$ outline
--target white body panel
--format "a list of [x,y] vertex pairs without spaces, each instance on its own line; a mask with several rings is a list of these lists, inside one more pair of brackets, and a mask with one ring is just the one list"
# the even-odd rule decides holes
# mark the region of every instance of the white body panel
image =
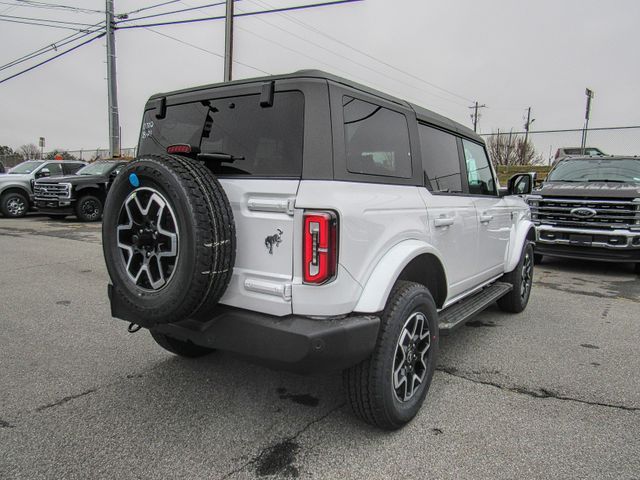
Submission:
[[[220,181],[232,206],[236,228],[237,249],[233,276],[229,286],[220,302],[226,305],[258,311],[277,316],[292,314],[291,299],[291,287],[293,275],[293,267],[295,222],[292,207],[300,181],[296,180],[254,179],[227,179],[221,178]],[[266,238],[278,235],[280,242],[274,241],[270,250],[266,245]]]
[[[291,314],[322,317],[347,315],[353,312],[371,313],[381,311],[398,276],[412,259],[424,253],[435,255],[443,266],[447,283],[447,303],[461,298],[515,266],[531,223],[527,220],[528,208],[521,198],[482,198],[460,195],[433,195],[423,187],[328,181],[249,179],[220,179],[233,208],[237,232],[237,252],[233,278],[220,303],[283,317]],[[338,214],[338,269],[336,279],[324,285],[307,285],[303,283],[302,240],[304,210],[331,210]],[[279,242],[270,249],[265,240],[278,234]]]

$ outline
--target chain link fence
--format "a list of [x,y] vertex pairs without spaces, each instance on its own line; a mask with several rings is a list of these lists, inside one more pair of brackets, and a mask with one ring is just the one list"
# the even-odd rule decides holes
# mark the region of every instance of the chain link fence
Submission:
[[[60,154],[65,159],[75,159],[87,162],[91,162],[110,158],[108,149],[82,149],[78,150],[59,150],[44,152],[41,158],[48,159],[54,159],[56,154]],[[0,162],[4,165],[5,169],[11,168],[28,159],[40,159],[41,155],[39,154],[34,157],[27,158],[19,153],[8,155],[0,155]],[[121,158],[127,160],[135,158],[136,154],[136,147],[132,148],[125,148],[121,149]]]
[[[596,147],[608,155],[640,155],[640,125],[634,126],[603,128],[589,128],[587,134],[586,147]],[[530,131],[528,137],[530,142],[535,148],[536,156],[540,157],[540,165],[552,165],[558,148],[567,147],[581,147],[583,129],[561,129],[545,131]],[[510,135],[524,136],[526,132],[518,131],[508,131],[501,130],[488,134],[482,134],[486,140],[493,136],[500,134],[502,139],[506,139]]]

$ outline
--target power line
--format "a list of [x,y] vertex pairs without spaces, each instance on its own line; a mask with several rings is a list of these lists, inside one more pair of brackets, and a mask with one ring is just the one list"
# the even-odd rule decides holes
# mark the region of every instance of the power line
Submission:
[[41,66],[46,64],[71,52],[98,39],[103,37],[107,34],[102,33],[82,43],[77,45],[35,65],[28,68],[10,76],[0,80],[0,84],[19,76]]
[[[159,32],[148,27],[145,28],[145,29],[159,35],[175,41],[182,44],[189,46],[201,51],[215,56],[221,58],[225,58],[222,54],[209,50],[175,37]],[[245,63],[241,62],[237,60],[234,60],[234,63],[247,67],[265,74],[267,75],[271,75],[271,73],[261,69]]]
[[[395,82],[401,83],[422,93],[428,93],[418,87],[407,82],[382,72],[366,64],[356,61],[351,58],[339,53],[334,50],[312,41],[302,36],[298,35],[263,18],[257,17],[256,19],[272,27],[282,31],[287,34],[299,39],[316,47],[326,51],[349,62],[371,71],[378,75],[385,77]],[[457,103],[459,103],[449,98],[444,97],[428,91],[429,94],[446,101]],[[371,83],[367,80],[364,80],[364,83]],[[404,95],[398,95],[401,97]]]
[[65,21],[48,19],[28,17],[17,16],[7,15],[0,15],[0,17],[5,18],[25,20],[35,21],[40,22],[44,22],[62,24],[76,25],[83,26],[91,26],[87,23],[82,23],[69,21]]
[[181,0],[171,0],[165,2],[145,7],[132,11],[126,13],[121,15],[128,15],[137,13],[148,10],[171,4],[181,2]]
[[[389,89],[377,85],[369,79],[366,79],[353,74],[324,61],[310,55],[309,54],[278,42],[270,38],[261,35],[252,30],[237,26],[234,28],[236,28],[258,38],[281,47],[287,50],[329,67],[331,71],[340,72],[344,75],[370,85],[382,91],[385,90],[401,99],[406,96]],[[260,18],[260,20],[274,27],[279,28],[275,25]]]
[[35,26],[41,26],[60,29],[72,30],[82,32],[83,30],[76,27],[65,26],[48,24],[42,23],[23,21],[19,20],[15,20],[0,18],[0,21],[12,23],[23,24]]
[[[323,6],[328,6],[347,3],[360,2],[365,0],[338,0],[334,1],[289,7],[276,8],[274,9],[236,14],[235,17],[250,16],[261,14],[276,13],[286,11],[298,10]],[[135,25],[118,26],[117,29],[123,29],[142,28],[160,26],[182,24],[224,19],[226,16],[216,16],[212,17],[208,17],[175,21]]]
[[17,3],[10,4],[6,2],[0,2],[7,5],[11,5],[20,7],[43,8],[53,10],[63,10],[79,12],[86,13],[104,13],[104,11],[60,4],[52,4],[44,2],[25,0],[16,0]]
[[219,2],[213,3],[200,6],[186,8],[184,9],[167,12],[159,13],[140,17],[132,18],[128,18],[128,14],[121,15],[117,15],[117,18],[121,19],[120,22],[134,21],[156,17],[169,15],[207,8],[223,5],[227,2],[221,1]]
[[92,34],[98,32],[104,28],[104,22],[98,22],[90,27],[95,27],[103,24],[100,28],[85,32],[77,32],[38,49],[30,53],[11,61],[4,65],[0,66],[0,71],[4,70],[24,62],[53,50],[57,51],[58,48],[74,42]]
[[[284,13],[280,13],[279,15],[287,19],[321,35],[354,51],[364,56],[380,63],[392,69],[432,87],[471,103],[472,100],[464,96],[426,80],[399,68],[351,45],[324,32],[302,21]],[[271,7],[270,4],[261,0],[248,0],[253,4]]]

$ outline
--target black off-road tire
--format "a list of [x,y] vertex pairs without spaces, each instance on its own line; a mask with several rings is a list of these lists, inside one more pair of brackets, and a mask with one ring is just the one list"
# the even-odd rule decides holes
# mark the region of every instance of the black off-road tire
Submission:
[[502,281],[512,284],[513,288],[509,293],[502,297],[497,302],[499,307],[504,311],[512,313],[521,313],[526,307],[530,297],[533,282],[534,264],[534,250],[531,242],[526,242],[523,248],[520,259],[516,268],[503,276]]
[[[344,371],[343,378],[346,396],[352,410],[356,416],[368,423],[383,429],[392,430],[400,428],[413,419],[421,407],[430,386],[437,359],[439,337],[437,308],[431,294],[423,285],[412,282],[399,281],[396,285],[390,295],[385,309],[382,313],[380,327],[376,346],[371,356],[359,364]],[[422,313],[428,323],[430,345],[427,351],[426,362],[427,367],[422,383],[415,389],[415,393],[406,401],[400,401],[396,394],[393,382],[393,373],[398,343],[406,322],[417,312]]]
[[187,341],[183,341],[170,337],[158,332],[151,330],[150,332],[152,337],[156,343],[166,350],[176,355],[189,358],[197,358],[214,352],[216,350],[200,346]]
[[[93,195],[83,195],[77,201],[75,207],[75,212],[78,219],[83,222],[93,222],[98,221],[102,218],[104,205],[101,199]],[[87,205],[91,205],[91,211],[88,210]]]
[[[232,210],[223,188],[213,174],[201,163],[184,157],[168,155],[146,155],[125,166],[112,185],[106,202],[103,223],[103,249],[107,267],[114,290],[139,325],[151,328],[155,325],[175,322],[189,318],[203,318],[214,308],[225,291],[231,278],[235,261],[236,239]],[[118,248],[117,227],[122,219],[124,201],[143,188],[152,189],[161,195],[175,214],[175,221],[178,234],[177,253],[173,270],[165,285],[157,290],[146,289],[136,284],[127,272],[122,250]]]
[[5,217],[12,218],[18,218],[26,216],[26,215],[29,210],[29,201],[27,196],[20,192],[15,191],[4,193],[0,198],[0,209]]

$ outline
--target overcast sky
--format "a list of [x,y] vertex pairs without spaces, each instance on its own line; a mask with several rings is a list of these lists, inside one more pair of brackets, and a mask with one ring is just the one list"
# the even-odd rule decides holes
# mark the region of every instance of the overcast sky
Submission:
[[[409,100],[471,126],[469,105],[476,100],[489,107],[482,110],[480,131],[522,129],[526,107],[532,106],[535,130],[581,128],[583,124],[586,86],[595,91],[591,127],[640,125],[640,57],[637,50],[640,15],[640,1],[634,0],[441,0],[367,0],[362,2],[236,19],[234,78],[261,76],[262,72],[283,73],[305,68],[319,68],[364,83]],[[0,85],[0,145],[17,146],[36,142],[41,135],[47,138],[47,148],[90,149],[108,146],[106,71],[104,38],[44,66]],[[118,31],[116,35],[119,101],[123,148],[136,145],[144,101],[153,93],[221,81],[223,69],[224,30],[222,20],[190,24]],[[0,61],[2,65],[73,33],[67,30],[0,22]],[[0,15],[35,17],[97,24],[104,15],[16,6],[21,0],[0,0]],[[588,143],[612,153],[640,153],[640,130],[594,135]],[[236,3],[236,12],[320,2],[316,0],[243,0]],[[540,151],[580,142],[580,134],[537,138]],[[124,13],[167,0],[115,0],[116,13]],[[214,3],[210,0],[187,0],[137,14],[131,17]],[[105,8],[103,0],[42,0],[98,10]],[[225,13],[223,6],[152,20],[204,17]],[[26,63],[0,72],[0,80],[30,65]],[[185,45],[160,33],[200,47]]]

